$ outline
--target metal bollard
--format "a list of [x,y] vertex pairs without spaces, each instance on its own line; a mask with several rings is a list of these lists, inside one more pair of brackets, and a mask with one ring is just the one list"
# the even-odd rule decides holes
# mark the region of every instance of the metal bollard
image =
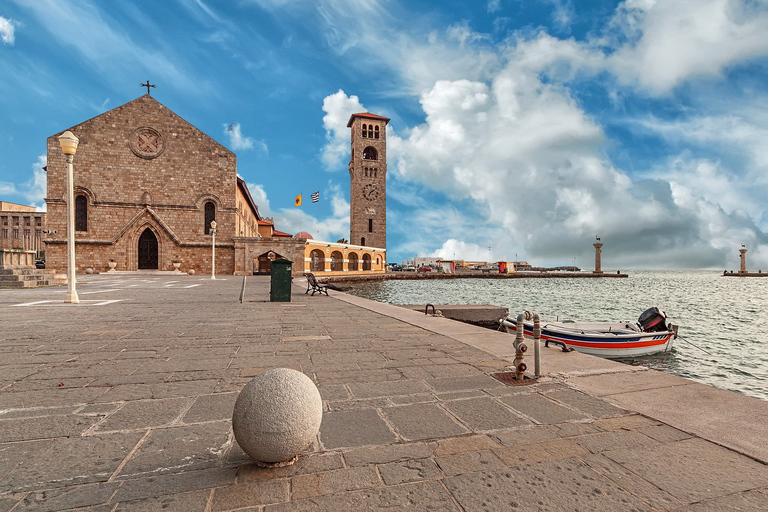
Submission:
[[527,350],[527,346],[524,341],[524,323],[525,315],[521,313],[517,317],[516,323],[517,323],[515,339],[513,343],[516,352],[513,364],[515,368],[515,373],[516,379],[520,381],[524,380],[524,373],[528,366],[524,362],[524,355]]
[[540,346],[541,332],[540,318],[537,313],[526,313],[532,316],[534,324],[533,328],[534,346],[534,355],[535,369],[534,373],[537,378],[541,375]]

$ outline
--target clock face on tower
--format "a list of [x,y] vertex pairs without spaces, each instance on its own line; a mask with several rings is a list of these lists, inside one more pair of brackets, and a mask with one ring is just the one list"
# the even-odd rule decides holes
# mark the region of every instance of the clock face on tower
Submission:
[[372,201],[378,198],[380,194],[379,190],[374,184],[368,184],[364,186],[362,194],[366,200]]

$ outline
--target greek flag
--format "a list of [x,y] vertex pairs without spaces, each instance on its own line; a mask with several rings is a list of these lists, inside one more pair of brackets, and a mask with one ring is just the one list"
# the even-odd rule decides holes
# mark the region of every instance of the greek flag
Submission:
[[319,200],[319,191],[318,191],[311,194],[311,199],[313,203],[318,202]]

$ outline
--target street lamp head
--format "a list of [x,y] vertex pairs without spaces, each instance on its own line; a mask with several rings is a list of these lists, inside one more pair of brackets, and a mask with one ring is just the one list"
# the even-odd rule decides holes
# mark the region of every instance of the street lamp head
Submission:
[[210,226],[212,230],[215,230],[217,225],[216,221],[211,221]]
[[67,130],[61,135],[58,138],[61,148],[64,154],[69,155],[75,155],[79,143],[79,139],[71,131]]

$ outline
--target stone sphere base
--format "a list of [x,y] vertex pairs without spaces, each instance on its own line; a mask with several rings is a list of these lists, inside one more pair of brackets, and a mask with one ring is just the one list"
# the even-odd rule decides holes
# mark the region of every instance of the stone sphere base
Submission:
[[246,454],[256,461],[269,464],[286,462],[295,457],[312,443],[318,433],[322,419],[322,400],[316,387],[309,377],[295,370],[284,368],[277,368],[263,373],[253,378],[241,391],[235,404],[232,422],[235,439]]

